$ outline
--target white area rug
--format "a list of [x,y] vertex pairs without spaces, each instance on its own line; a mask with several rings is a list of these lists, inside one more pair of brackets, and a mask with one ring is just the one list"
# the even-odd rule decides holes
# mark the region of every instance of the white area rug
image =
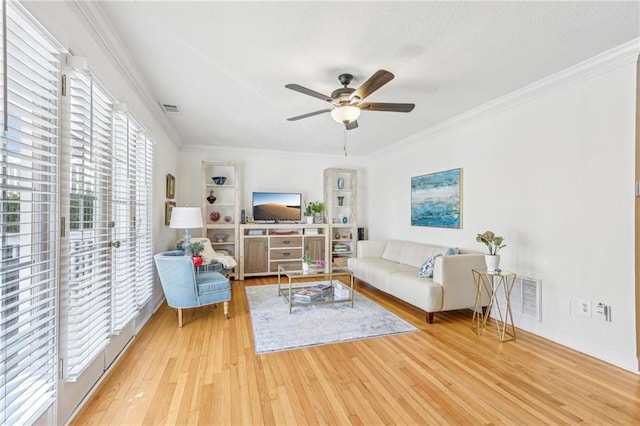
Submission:
[[[309,346],[313,346],[416,331],[418,330],[411,324],[355,291],[353,309],[349,302],[331,304],[296,306],[290,315],[288,304],[284,297],[277,295],[277,285],[245,286],[252,323],[256,353],[273,352]],[[311,285],[300,282],[296,287]],[[315,281],[313,285],[320,283]]]

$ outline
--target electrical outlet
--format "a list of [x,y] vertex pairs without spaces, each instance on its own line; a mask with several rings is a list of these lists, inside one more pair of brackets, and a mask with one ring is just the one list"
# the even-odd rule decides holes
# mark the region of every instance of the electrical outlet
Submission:
[[578,303],[578,312],[579,314],[584,316],[591,317],[591,301],[589,300],[579,300]]
[[599,302],[596,306],[594,312],[594,318],[606,321],[607,319],[607,311],[608,311],[607,307],[603,302]]

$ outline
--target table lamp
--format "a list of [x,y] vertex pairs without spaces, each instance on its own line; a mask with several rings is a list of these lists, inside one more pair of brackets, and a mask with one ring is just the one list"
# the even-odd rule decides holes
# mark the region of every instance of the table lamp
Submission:
[[191,255],[190,232],[190,228],[202,228],[203,225],[201,209],[198,207],[173,207],[171,213],[170,228],[184,228],[185,230],[183,247],[187,255]]

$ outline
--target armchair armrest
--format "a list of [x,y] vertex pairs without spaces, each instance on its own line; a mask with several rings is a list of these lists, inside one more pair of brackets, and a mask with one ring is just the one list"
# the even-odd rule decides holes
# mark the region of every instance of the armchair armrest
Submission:
[[357,242],[357,250],[356,257],[360,258],[371,257],[382,257],[386,246],[386,240],[361,240]]

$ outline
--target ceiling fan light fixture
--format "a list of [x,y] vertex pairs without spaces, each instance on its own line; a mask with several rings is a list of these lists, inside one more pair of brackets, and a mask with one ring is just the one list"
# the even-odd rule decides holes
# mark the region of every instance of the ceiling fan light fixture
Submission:
[[339,123],[350,123],[357,120],[359,117],[361,112],[359,108],[354,106],[348,105],[344,105],[339,107],[332,109],[331,111],[331,115],[334,120]]

